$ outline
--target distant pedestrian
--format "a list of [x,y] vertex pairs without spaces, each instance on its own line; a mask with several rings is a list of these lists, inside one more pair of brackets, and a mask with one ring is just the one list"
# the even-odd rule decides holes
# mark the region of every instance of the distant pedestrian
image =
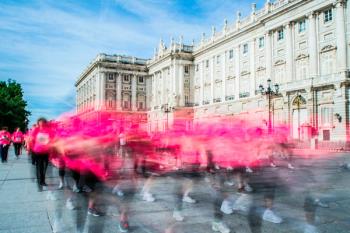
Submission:
[[36,169],[36,173],[39,191],[42,191],[43,186],[47,186],[45,180],[45,176],[48,165],[49,155],[51,149],[51,145],[53,137],[53,132],[49,124],[45,118],[39,118],[37,122],[37,128],[35,128],[32,137],[32,143],[31,147],[33,156],[35,160]]
[[3,127],[1,131],[0,129],[0,149],[1,159],[2,163],[7,162],[8,155],[8,151],[11,141],[11,135],[8,131],[8,129],[7,127]]
[[21,132],[19,126],[17,129],[16,127],[16,131],[12,134],[12,139],[15,151],[15,154],[18,160],[19,156],[20,154],[21,156],[21,152],[24,140],[24,134]]

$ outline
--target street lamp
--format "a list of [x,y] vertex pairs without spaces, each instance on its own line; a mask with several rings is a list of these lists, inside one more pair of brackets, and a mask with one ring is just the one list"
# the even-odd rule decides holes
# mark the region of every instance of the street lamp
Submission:
[[300,121],[300,107],[303,103],[303,99],[300,93],[298,92],[297,91],[297,95],[294,101],[294,102],[297,106],[298,116],[298,140],[300,140],[301,136]]
[[266,95],[268,99],[268,133],[270,134],[272,131],[271,112],[271,101],[272,97],[280,95],[279,94],[279,86],[277,83],[275,83],[272,88],[271,79],[268,79],[267,82],[267,87],[264,87],[261,83],[259,86],[260,93],[263,95]]
[[165,103],[167,104],[163,104],[161,107],[161,111],[162,109],[163,113],[166,113],[166,130],[170,129],[169,128],[169,122],[168,115],[173,109],[174,111],[174,107],[170,107],[168,103]]

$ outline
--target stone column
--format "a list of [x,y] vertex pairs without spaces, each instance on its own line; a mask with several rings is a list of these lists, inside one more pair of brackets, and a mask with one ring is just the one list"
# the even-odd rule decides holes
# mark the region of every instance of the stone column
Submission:
[[268,79],[272,79],[272,34],[270,31],[266,33],[265,38],[266,38],[265,53],[266,54],[265,57],[266,71],[266,75],[265,82]]
[[287,24],[285,28],[286,30],[286,80],[284,81],[289,82],[293,80],[293,70],[294,72],[293,63],[293,34],[292,29],[295,23],[291,22]]
[[224,55],[222,65],[222,94],[221,101],[224,102],[226,98],[226,75],[227,77],[226,72],[226,66],[227,52],[224,52]]
[[131,78],[131,93],[132,111],[137,111],[137,79],[136,81],[137,77],[136,75],[132,75]]
[[255,62],[255,58],[256,42],[256,38],[255,38],[251,41],[250,46],[250,50],[251,52],[249,53],[250,59],[250,97],[255,96],[255,78],[256,74],[255,70],[256,70]]
[[346,53],[347,48],[346,43],[345,22],[344,9],[345,5],[345,1],[343,0],[338,0],[335,5],[336,13],[336,33],[337,53],[337,71],[341,72],[345,72],[347,69],[347,51]]
[[106,103],[106,93],[105,95],[106,91],[105,92],[106,88],[106,73],[101,73],[100,76],[100,102],[99,100],[100,104],[100,109],[105,109]]
[[116,80],[116,107],[117,111],[121,111],[122,109],[122,77],[121,73],[117,73]]
[[309,46],[310,65],[310,77],[316,77],[318,74],[318,63],[317,40],[317,36],[316,19],[316,15],[313,13],[312,13],[308,16],[309,20],[309,43],[308,48]]
[[179,67],[180,71],[179,72],[179,77],[178,81],[179,91],[179,104],[180,106],[184,106],[184,64],[181,64]]
[[203,61],[201,62],[200,71],[200,100],[199,105],[203,105],[204,97],[204,73],[205,61]]
[[215,74],[215,56],[213,56],[211,60],[210,69],[210,74],[211,80],[210,78],[211,87],[210,85],[211,89],[210,103],[213,103],[214,96],[214,92],[215,76],[214,78]]
[[240,48],[242,46],[238,45],[235,50],[236,51],[235,54],[234,58],[235,60],[235,99],[237,100],[239,99],[240,85],[240,51],[241,53]]

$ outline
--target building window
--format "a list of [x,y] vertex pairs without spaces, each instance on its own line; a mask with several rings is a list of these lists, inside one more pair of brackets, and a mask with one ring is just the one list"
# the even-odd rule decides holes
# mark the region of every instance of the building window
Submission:
[[124,101],[124,107],[123,105],[124,109],[129,109],[129,101]]
[[325,127],[329,127],[332,126],[332,121],[333,109],[329,107],[324,107],[322,108],[321,109],[321,125]]
[[144,105],[143,102],[139,102],[139,106],[137,107],[141,110],[144,109]]
[[189,74],[189,67],[190,66],[186,65],[185,64],[184,69],[185,74]]
[[249,53],[248,52],[248,44],[244,44],[243,47],[243,54]]
[[301,33],[305,31],[306,29],[306,24],[305,20],[301,20],[303,21],[299,21],[299,33]]
[[206,60],[206,68],[210,67],[209,66],[209,60]]
[[114,81],[114,75],[113,74],[109,74],[108,77],[109,82],[110,81]]
[[279,41],[284,39],[284,31],[285,30],[282,29],[278,30],[277,38],[278,40]]
[[144,78],[142,77],[138,77],[139,84],[140,83],[144,83]]
[[332,21],[333,17],[332,13],[332,9],[327,9],[329,10],[324,11],[324,22],[326,23]]
[[264,46],[264,41],[265,43],[264,38],[265,37],[260,37],[259,40],[259,48],[263,48]]
[[229,59],[233,59],[234,53],[233,49],[232,51],[231,49],[229,52]]
[[335,55],[334,51],[328,51],[330,52],[323,53],[321,57],[322,60],[321,61],[322,66],[321,69],[321,73],[324,75],[328,75],[334,73],[335,67]]
[[124,82],[129,82],[130,80],[129,76],[124,76],[123,78]]
[[220,64],[220,55],[217,55],[216,59],[216,63],[219,64]]

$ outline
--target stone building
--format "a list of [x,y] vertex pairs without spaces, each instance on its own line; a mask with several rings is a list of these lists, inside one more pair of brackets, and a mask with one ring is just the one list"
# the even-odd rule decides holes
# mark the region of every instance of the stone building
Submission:
[[[229,23],[226,19],[220,31],[213,27],[211,35],[207,36],[203,34],[200,41],[191,45],[184,45],[181,37],[176,43],[172,38],[168,48],[161,40],[153,58],[138,64],[129,65],[142,69],[136,74],[147,79],[145,97],[137,91],[132,92],[126,100],[133,102],[131,110],[136,111],[139,101],[145,103],[149,131],[164,130],[171,125],[179,112],[187,119],[186,127],[194,127],[198,122],[220,116],[234,115],[253,119],[257,125],[266,126],[270,116],[272,128],[284,123],[291,126],[291,138],[307,140],[311,138],[311,131],[317,133],[315,137],[322,141],[342,141],[349,140],[349,107],[350,81],[349,76],[350,58],[349,48],[350,44],[350,22],[349,1],[341,0],[281,0],[267,1],[262,9],[256,9],[256,5],[252,4],[251,13],[243,19],[238,11],[235,23]],[[77,103],[78,109],[88,106],[90,96],[79,90],[85,78],[82,76],[77,83],[78,90]],[[270,105],[267,96],[260,93],[260,84],[266,88],[268,79],[273,85],[278,83],[279,93],[271,96]],[[83,74],[93,78],[93,70],[99,71],[95,68]],[[100,84],[96,85],[99,95],[103,92]],[[115,95],[111,95],[112,103],[114,96],[118,101],[118,88]]]

